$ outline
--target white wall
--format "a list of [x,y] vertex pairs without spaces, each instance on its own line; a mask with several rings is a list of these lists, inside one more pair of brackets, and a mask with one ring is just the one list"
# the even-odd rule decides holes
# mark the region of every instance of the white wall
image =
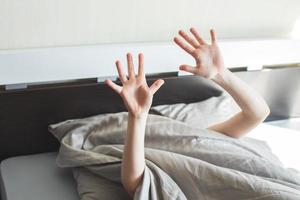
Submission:
[[0,49],[12,49],[34,47],[59,46],[69,45],[124,42],[141,41],[169,41],[179,28],[186,28],[190,26],[196,26],[206,35],[208,28],[215,27],[221,38],[285,37],[289,35],[300,12],[300,0],[295,0],[0,0]]
[[[137,62],[136,55],[142,51],[145,55],[145,70],[146,74],[163,72],[178,71],[179,64],[194,64],[194,59],[189,55],[173,43],[169,42],[164,42],[156,43],[153,42],[149,43],[130,43],[99,45],[65,47],[18,50],[2,50],[0,54],[0,85],[49,81],[57,81],[61,80],[97,77],[114,77],[118,75],[113,62],[117,59],[121,59],[122,63],[126,63],[125,54],[131,51],[135,56],[133,61]],[[300,40],[234,40],[218,41],[227,67],[237,67],[246,66],[252,69],[261,69],[262,65],[268,65],[286,63],[300,63]]]
[[[0,84],[7,84],[95,77],[116,75],[113,63],[116,58],[121,58],[126,51],[143,51],[146,55],[147,73],[176,70],[182,62],[192,63],[192,59],[170,42],[172,38],[180,28],[197,27],[206,38],[210,27],[214,27],[217,31],[220,39],[234,38],[234,41],[220,40],[225,60],[228,67],[243,66],[260,66],[264,64],[273,64],[291,62],[299,62],[300,40],[294,41],[277,39],[284,37],[288,37],[294,28],[295,23],[300,20],[300,0],[0,0]],[[104,43],[124,43],[112,45],[101,45],[81,47],[44,49],[45,47],[93,44],[101,44]],[[42,49],[35,49],[19,50],[17,49],[42,47]],[[162,43],[151,43],[155,41],[166,41]],[[132,43],[130,42],[148,42],[146,43]],[[261,38],[268,38],[262,41]],[[270,38],[277,38],[271,41]],[[300,29],[298,24],[298,33]]]

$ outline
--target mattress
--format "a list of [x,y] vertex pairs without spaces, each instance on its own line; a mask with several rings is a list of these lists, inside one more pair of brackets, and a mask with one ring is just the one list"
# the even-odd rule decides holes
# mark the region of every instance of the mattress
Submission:
[[271,149],[274,154],[276,155],[286,168],[290,168],[295,169],[300,172],[300,155],[299,157],[300,147],[299,143],[300,139],[300,131],[294,127],[285,128],[289,126],[282,127],[278,127],[279,123],[284,123],[279,121],[276,123],[275,121],[270,123],[263,123],[259,125],[246,136],[249,137],[265,141]]
[[58,168],[55,161],[57,153],[45,153],[41,154],[15,157],[7,159],[1,162],[0,168],[1,182],[1,192],[2,200],[75,200],[79,199],[77,192],[75,180],[73,178],[71,169],[66,169]]
[[296,130],[300,132],[300,118],[289,118],[291,119],[278,120],[269,122],[266,124],[277,126],[286,128]]

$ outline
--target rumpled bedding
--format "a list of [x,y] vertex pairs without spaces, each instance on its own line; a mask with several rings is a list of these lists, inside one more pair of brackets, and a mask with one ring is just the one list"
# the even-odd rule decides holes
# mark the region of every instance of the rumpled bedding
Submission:
[[[145,138],[145,152],[146,166],[143,178],[134,195],[133,199],[138,200],[188,200],[245,199],[275,200],[279,199],[292,200],[300,199],[300,174],[284,168],[280,162],[264,142],[248,138],[235,139],[210,130],[191,127],[181,122],[157,115],[149,115],[147,123]],[[70,120],[49,126],[49,130],[57,137],[61,144],[56,163],[61,167],[73,167],[74,176],[77,182],[79,196],[84,200],[91,199],[131,199],[123,188],[120,180],[123,145],[127,127],[127,113],[115,113],[95,116],[83,119]]]

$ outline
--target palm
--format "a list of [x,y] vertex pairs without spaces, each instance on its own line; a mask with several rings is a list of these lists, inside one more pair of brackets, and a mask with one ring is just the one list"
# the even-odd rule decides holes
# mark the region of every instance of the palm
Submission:
[[201,38],[196,30],[192,28],[191,31],[194,36],[196,40],[187,35],[184,31],[179,31],[179,34],[184,38],[187,43],[185,43],[175,36],[174,40],[178,45],[192,56],[193,56],[196,62],[196,66],[184,65],[180,65],[180,69],[185,71],[211,79],[215,76],[224,68],[223,59],[218,46],[216,42],[215,34],[213,30],[211,30],[212,45],[208,44]]
[[146,82],[138,80],[134,80],[132,81],[128,81],[127,83],[123,84],[123,88],[121,92],[120,91],[120,96],[122,97],[127,108],[130,113],[139,113],[143,112],[148,111],[151,105],[152,101],[152,96],[153,96],[149,90],[149,88],[146,83]]
[[128,80],[123,72],[121,67],[121,63],[117,60],[116,64],[119,76],[120,79],[123,85],[122,87],[117,85],[110,80],[106,80],[106,84],[107,84],[116,92],[122,97],[123,101],[129,112],[135,116],[140,116],[140,115],[148,112],[151,106],[152,102],[153,95],[161,86],[164,83],[163,80],[158,80],[153,83],[149,88],[148,86],[145,77],[143,63],[143,55],[139,53],[139,64],[138,73],[139,74],[135,75],[132,58],[131,54],[127,54],[128,74]]
[[223,60],[219,49],[217,45],[200,45],[198,49],[196,49],[193,53],[196,63],[197,74],[205,77],[208,78],[214,77],[221,69],[221,66],[223,66]]

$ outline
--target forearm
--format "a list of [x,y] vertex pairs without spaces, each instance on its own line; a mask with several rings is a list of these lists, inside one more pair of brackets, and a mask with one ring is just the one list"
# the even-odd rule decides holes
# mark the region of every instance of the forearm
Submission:
[[143,176],[144,171],[145,167],[144,146],[145,129],[147,117],[147,114],[137,117],[129,114],[128,119],[128,124],[127,133],[125,141],[124,151],[122,165],[122,182],[125,188],[129,193],[133,195],[135,191]]
[[223,88],[230,94],[241,109],[244,115],[248,117],[248,118],[252,118],[257,120],[262,119],[264,120],[269,113],[269,108],[267,104],[263,98],[252,88],[243,81],[240,79],[227,69],[225,68],[222,72],[217,75],[216,76],[213,80],[215,82]]
[[241,109],[241,111],[229,119],[225,121],[214,125],[207,128],[221,133],[222,133],[231,137],[238,138],[244,135],[250,131],[263,121],[268,115],[270,111],[268,106],[262,97],[253,89],[237,77],[227,69],[225,69],[213,78],[213,80],[227,91],[234,99]]

